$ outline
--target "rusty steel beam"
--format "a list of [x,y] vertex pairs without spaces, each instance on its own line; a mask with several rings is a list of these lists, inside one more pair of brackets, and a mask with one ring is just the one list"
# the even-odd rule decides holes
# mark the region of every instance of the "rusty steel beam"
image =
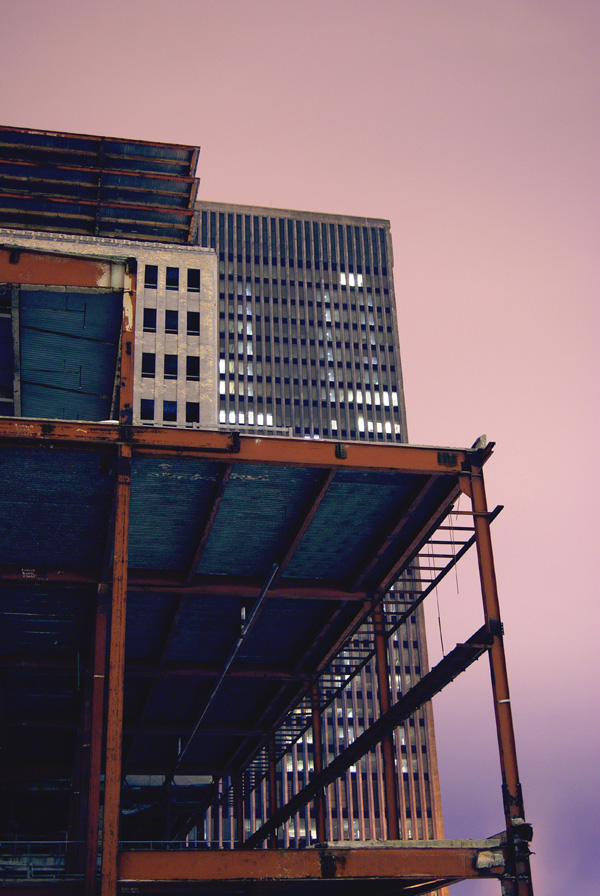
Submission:
[[[385,819],[387,823],[387,840],[400,840],[398,795],[397,791],[393,731],[389,731],[384,734],[381,742],[382,748],[384,787],[386,808]],[[389,710],[391,705],[390,682],[390,666],[384,614],[381,604],[375,607],[373,614],[373,622],[374,628],[376,669],[379,698],[380,712],[383,717]]]
[[320,775],[316,775],[245,842],[245,848],[252,848],[259,845],[275,830],[312,800],[316,793],[335,780],[382,740],[385,734],[393,730],[489,649],[489,635],[483,626],[463,644],[459,644],[442,659],[431,671],[424,676],[384,714],[332,760]]
[[194,578],[202,555],[211,532],[229,480],[233,467],[231,463],[223,465],[218,475],[217,480],[210,507],[203,523],[197,543],[194,549],[185,579],[185,586],[190,585]]
[[[217,882],[236,881],[242,882],[320,880],[364,880],[366,886],[378,879],[387,879],[395,883],[395,892],[402,892],[399,888],[402,883],[437,882],[499,877],[503,871],[504,849],[495,841],[465,841],[457,841],[423,841],[417,845],[414,841],[401,841],[397,846],[365,847],[357,848],[327,845],[318,849],[293,849],[258,851],[189,850],[175,851],[149,851],[121,852],[119,859],[119,877],[122,887],[127,883],[193,881]],[[500,863],[483,872],[477,869],[478,856],[483,852],[493,852]]]
[[493,640],[489,655],[491,678],[502,781],[502,790],[508,842],[508,865],[503,892],[512,896],[533,896],[529,855],[517,853],[514,832],[514,826],[524,823],[525,816],[522,792],[519,776],[506,661],[503,638],[503,633],[490,530],[490,515],[488,511],[482,468],[474,467],[467,487],[471,497],[485,624],[486,628]]
[[132,258],[127,260],[125,270],[124,281],[121,334],[120,368],[119,391],[119,423],[123,426],[131,426],[133,422],[134,354],[134,339],[137,273],[137,261]]
[[101,288],[110,289],[112,284],[118,280],[123,266],[122,262],[106,259],[88,259],[78,256],[40,252],[14,246],[8,247],[0,247],[0,282],[4,283],[53,286],[73,286],[85,288]]
[[343,446],[345,451],[339,451],[339,444],[331,441],[240,435],[236,433],[202,430],[186,430],[145,426],[125,427],[115,424],[85,423],[69,421],[16,420],[8,418],[0,421],[0,439],[17,440],[24,442],[43,442],[92,445],[129,444],[134,452],[159,456],[171,455],[215,459],[221,455],[224,463],[246,462],[311,467],[381,470],[437,476],[458,476],[465,464],[479,453],[467,449],[444,449],[396,444],[351,443]]
[[106,748],[105,787],[103,830],[101,888],[101,896],[117,896],[117,864],[120,808],[123,707],[127,576],[129,509],[131,478],[131,451],[129,446],[121,446],[119,450],[117,505],[115,523],[109,659],[109,681]]
[[[217,678],[221,671],[221,667],[212,663],[165,663],[160,666],[156,663],[143,660],[126,660],[125,672],[128,676],[142,678],[153,677],[168,678],[186,677]],[[60,674],[66,672],[77,672],[77,661],[75,657],[67,657],[12,655],[2,655],[0,659],[0,670],[20,669],[43,672],[45,674]],[[231,667],[229,674],[232,678],[253,679],[292,682],[304,682],[309,680],[308,675],[273,667],[255,665],[249,666],[241,664]],[[59,724],[59,719],[48,722],[43,719],[39,719],[40,726]],[[11,724],[10,719],[5,717],[2,724]],[[19,719],[13,719],[12,725],[20,724]]]
[[13,353],[13,408],[15,417],[20,417],[22,412],[21,393],[21,373],[20,340],[20,290],[18,285],[13,284],[11,288],[11,326]]
[[[209,575],[197,576],[190,585],[183,585],[179,576],[166,574],[162,571],[131,569],[128,576],[128,592],[159,593],[175,597],[179,595],[233,597],[250,600],[257,598],[261,591],[262,581],[252,577],[244,578],[237,576]],[[102,581],[102,575],[98,570],[58,568],[28,568],[6,564],[0,566],[0,582],[27,584],[84,584],[97,585]],[[366,592],[351,593],[345,590],[342,583],[290,578],[273,588],[270,597],[293,600],[352,601],[359,602],[365,600]]]
[[91,699],[91,716],[89,752],[88,792],[87,799],[88,813],[86,833],[85,896],[94,896],[95,890],[98,850],[103,726],[106,661],[107,619],[107,586],[99,586],[98,591],[94,637],[93,672]]
[[[322,722],[320,705],[321,699],[319,684],[315,682],[311,687],[311,720],[313,732],[313,744],[314,774],[318,775],[322,773],[324,767],[323,756],[323,745]],[[322,790],[315,794],[314,804],[316,824],[317,843],[325,843],[326,837],[325,795]]]

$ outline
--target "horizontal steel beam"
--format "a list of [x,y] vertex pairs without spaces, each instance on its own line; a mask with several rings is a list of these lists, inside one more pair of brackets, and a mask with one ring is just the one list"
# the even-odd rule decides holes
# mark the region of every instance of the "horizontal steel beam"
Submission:
[[19,419],[0,419],[0,439],[34,443],[101,445],[129,444],[135,453],[219,458],[226,462],[246,462],[296,466],[382,470],[445,476],[460,474],[468,463],[483,460],[481,453],[465,449],[411,446],[404,444],[336,443],[331,441],[249,436],[233,432],[178,429],[84,422]]
[[[314,881],[392,879],[398,888],[403,883],[448,880],[455,882],[484,876],[476,867],[478,857],[482,851],[482,841],[476,841],[478,845],[445,845],[445,841],[396,841],[376,848],[362,847],[325,846],[317,849],[293,850],[262,850],[253,852],[222,850],[140,851],[120,852],[118,873],[121,889],[127,883],[182,881],[279,881],[310,880]],[[503,871],[503,848],[494,843],[489,846],[501,864],[486,870],[485,877],[498,877]]]

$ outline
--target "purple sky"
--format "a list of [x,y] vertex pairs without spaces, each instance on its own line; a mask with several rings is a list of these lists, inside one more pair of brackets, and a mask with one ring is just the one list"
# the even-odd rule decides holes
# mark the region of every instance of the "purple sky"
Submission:
[[[538,894],[587,896],[597,892],[598,748],[598,586],[592,570],[597,562],[598,475],[590,457],[598,437],[598,214],[600,6],[596,0],[319,0],[204,0],[68,2],[61,0],[0,0],[2,32],[0,119],[3,124],[201,145],[201,195],[207,199],[391,218],[395,250],[395,274],[410,438],[417,443],[469,446],[483,432],[498,445],[486,471],[489,504],[506,505],[493,530],[525,806],[535,829],[534,885]],[[483,659],[434,701],[447,837],[480,837],[499,831],[503,823],[488,668]],[[478,590],[467,563],[438,595],[446,650],[480,625]],[[453,887],[456,896],[499,893],[497,882]],[[429,643],[433,663],[440,655],[435,604]]]

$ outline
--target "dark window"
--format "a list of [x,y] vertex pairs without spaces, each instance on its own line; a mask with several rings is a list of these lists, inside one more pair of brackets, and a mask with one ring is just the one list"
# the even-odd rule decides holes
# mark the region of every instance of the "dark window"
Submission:
[[179,290],[179,269],[175,267],[167,267],[166,272],[166,290]]
[[165,379],[177,379],[178,361],[177,355],[169,354],[165,354],[164,359],[164,375]]
[[177,334],[178,332],[178,310],[171,310],[167,309],[165,312],[165,332]]
[[144,285],[146,289],[156,289],[158,281],[158,267],[155,265],[145,265]]
[[187,335],[199,335],[200,329],[200,316],[199,312],[193,312],[187,311]]
[[199,402],[186,402],[186,423],[199,423]]
[[187,270],[187,288],[188,292],[200,292],[200,270],[192,268]]
[[146,332],[156,332],[156,319],[157,321],[156,309],[152,308],[144,308],[143,315],[143,330]]
[[142,420],[154,420],[154,400],[150,399],[141,399],[141,407],[140,416]]
[[190,380],[199,381],[199,356],[188,356],[186,362],[186,379]]
[[177,418],[177,401],[169,401],[165,400],[163,403],[163,420],[169,422],[176,422]]
[[154,378],[155,374],[155,364],[156,358],[155,354],[151,353],[145,353],[145,351],[142,355],[142,377]]

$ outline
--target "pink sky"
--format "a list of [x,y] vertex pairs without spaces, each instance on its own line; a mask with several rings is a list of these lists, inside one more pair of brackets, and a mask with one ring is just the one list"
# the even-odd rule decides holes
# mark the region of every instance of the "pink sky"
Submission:
[[[600,5],[594,0],[383,0],[256,0],[204,0],[69,2],[62,0],[0,0],[2,35],[0,121],[8,125],[200,144],[201,195],[207,199],[391,218],[395,250],[395,276],[410,438],[417,443],[469,446],[483,432],[498,445],[486,472],[489,503],[506,505],[493,530],[522,781],[528,818],[535,827],[534,887],[547,896],[597,893],[598,743],[598,589],[593,569],[597,564],[598,475],[591,458],[598,435],[598,214]],[[477,837],[492,834],[503,826],[488,669],[483,660],[434,700],[447,837]],[[471,634],[480,623],[478,593],[470,570],[460,568],[457,594],[454,579],[439,594],[445,649]],[[497,882],[455,886],[456,896],[498,893]],[[434,605],[429,649],[434,662],[440,654]]]

